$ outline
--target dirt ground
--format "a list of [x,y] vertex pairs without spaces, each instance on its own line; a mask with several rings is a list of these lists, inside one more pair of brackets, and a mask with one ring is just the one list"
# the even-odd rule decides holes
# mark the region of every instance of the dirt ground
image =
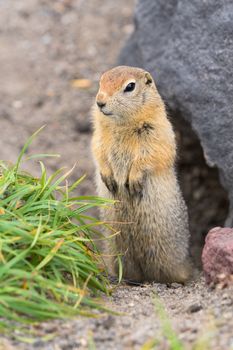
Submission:
[[[0,142],[0,159],[14,161],[26,139],[36,130],[46,123],[46,127],[30,148],[30,153],[59,153],[61,158],[49,158],[46,162],[51,172],[63,166],[70,168],[77,162],[77,166],[72,176],[73,180],[86,173],[87,177],[79,189],[81,194],[94,194],[93,174],[94,168],[90,150],[91,127],[90,110],[98,85],[100,73],[115,65],[120,49],[133,29],[133,14],[134,0],[123,1],[79,0],[27,0],[22,1],[8,0],[0,0],[0,122],[2,132]],[[124,313],[119,316],[105,315],[97,319],[82,319],[52,322],[38,326],[38,336],[34,344],[18,343],[10,339],[0,338],[0,349],[44,349],[48,350],[91,349],[92,341],[98,349],[141,349],[144,344],[152,339],[157,340],[157,349],[170,349],[163,325],[163,318],[156,308],[155,295],[159,295],[178,337],[184,344],[184,349],[233,349],[233,289],[211,289],[205,285],[202,275],[185,287],[175,284],[169,286],[158,284],[131,287],[123,284],[115,289],[113,296],[105,301],[111,308]],[[198,261],[205,234],[210,227],[223,224],[227,211],[227,199],[224,191],[219,184],[217,171],[206,166],[199,142],[190,128],[179,116],[173,115],[173,120],[176,130],[180,151],[178,162],[181,183],[189,208],[193,253]],[[25,166],[36,174],[39,170],[38,163],[29,163]],[[87,79],[88,88],[78,87],[79,79]]]

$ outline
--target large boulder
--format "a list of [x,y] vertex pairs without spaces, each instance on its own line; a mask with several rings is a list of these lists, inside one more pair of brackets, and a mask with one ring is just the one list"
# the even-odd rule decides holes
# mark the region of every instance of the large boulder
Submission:
[[206,279],[207,283],[214,283],[219,282],[223,279],[226,281],[233,281],[232,276],[233,278],[233,229],[229,228],[224,228],[216,227],[207,233],[205,245],[202,254],[202,259],[203,269]]
[[233,225],[233,0],[195,0],[191,1],[179,0],[139,0],[135,12],[135,30],[122,52],[119,60],[120,64],[140,66],[150,71],[154,77],[160,92],[171,110],[178,111],[185,119],[189,121],[196,132],[202,145],[207,163],[211,166],[216,165],[219,169],[221,180],[229,195],[230,203],[230,208],[227,225]]

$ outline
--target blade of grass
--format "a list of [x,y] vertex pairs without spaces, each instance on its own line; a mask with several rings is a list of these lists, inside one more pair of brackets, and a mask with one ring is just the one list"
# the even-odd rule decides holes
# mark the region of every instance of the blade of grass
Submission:
[[25,152],[29,146],[38,134],[44,129],[45,125],[44,125],[35,132],[29,137],[27,141],[24,145],[20,153],[15,166],[15,173],[17,177],[17,171],[18,173],[19,166],[23,157],[25,153]]

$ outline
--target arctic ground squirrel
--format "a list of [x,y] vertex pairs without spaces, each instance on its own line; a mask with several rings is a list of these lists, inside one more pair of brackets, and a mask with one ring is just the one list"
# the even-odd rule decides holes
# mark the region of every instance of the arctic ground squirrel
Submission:
[[[137,282],[151,281],[168,283],[173,282],[185,283],[191,276],[192,270],[192,265],[189,252],[189,233],[187,209],[178,184],[175,168],[176,146],[175,137],[172,126],[167,117],[165,107],[151,75],[143,69],[124,66],[118,66],[104,73],[100,80],[99,90],[96,97],[96,103],[93,109],[93,122],[94,130],[92,142],[92,148],[96,164],[96,177],[98,194],[103,197],[115,199],[115,205],[101,211],[102,219],[111,223],[112,227],[118,232],[115,237],[115,252],[121,255],[123,269],[123,277],[127,280]],[[117,273],[117,264],[113,257],[112,261],[113,269]]]

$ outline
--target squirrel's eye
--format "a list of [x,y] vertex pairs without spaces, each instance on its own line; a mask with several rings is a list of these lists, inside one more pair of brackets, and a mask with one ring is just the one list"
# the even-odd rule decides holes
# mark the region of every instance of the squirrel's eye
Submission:
[[135,88],[135,84],[136,83],[132,82],[128,84],[124,90],[124,92],[129,92],[134,90]]

